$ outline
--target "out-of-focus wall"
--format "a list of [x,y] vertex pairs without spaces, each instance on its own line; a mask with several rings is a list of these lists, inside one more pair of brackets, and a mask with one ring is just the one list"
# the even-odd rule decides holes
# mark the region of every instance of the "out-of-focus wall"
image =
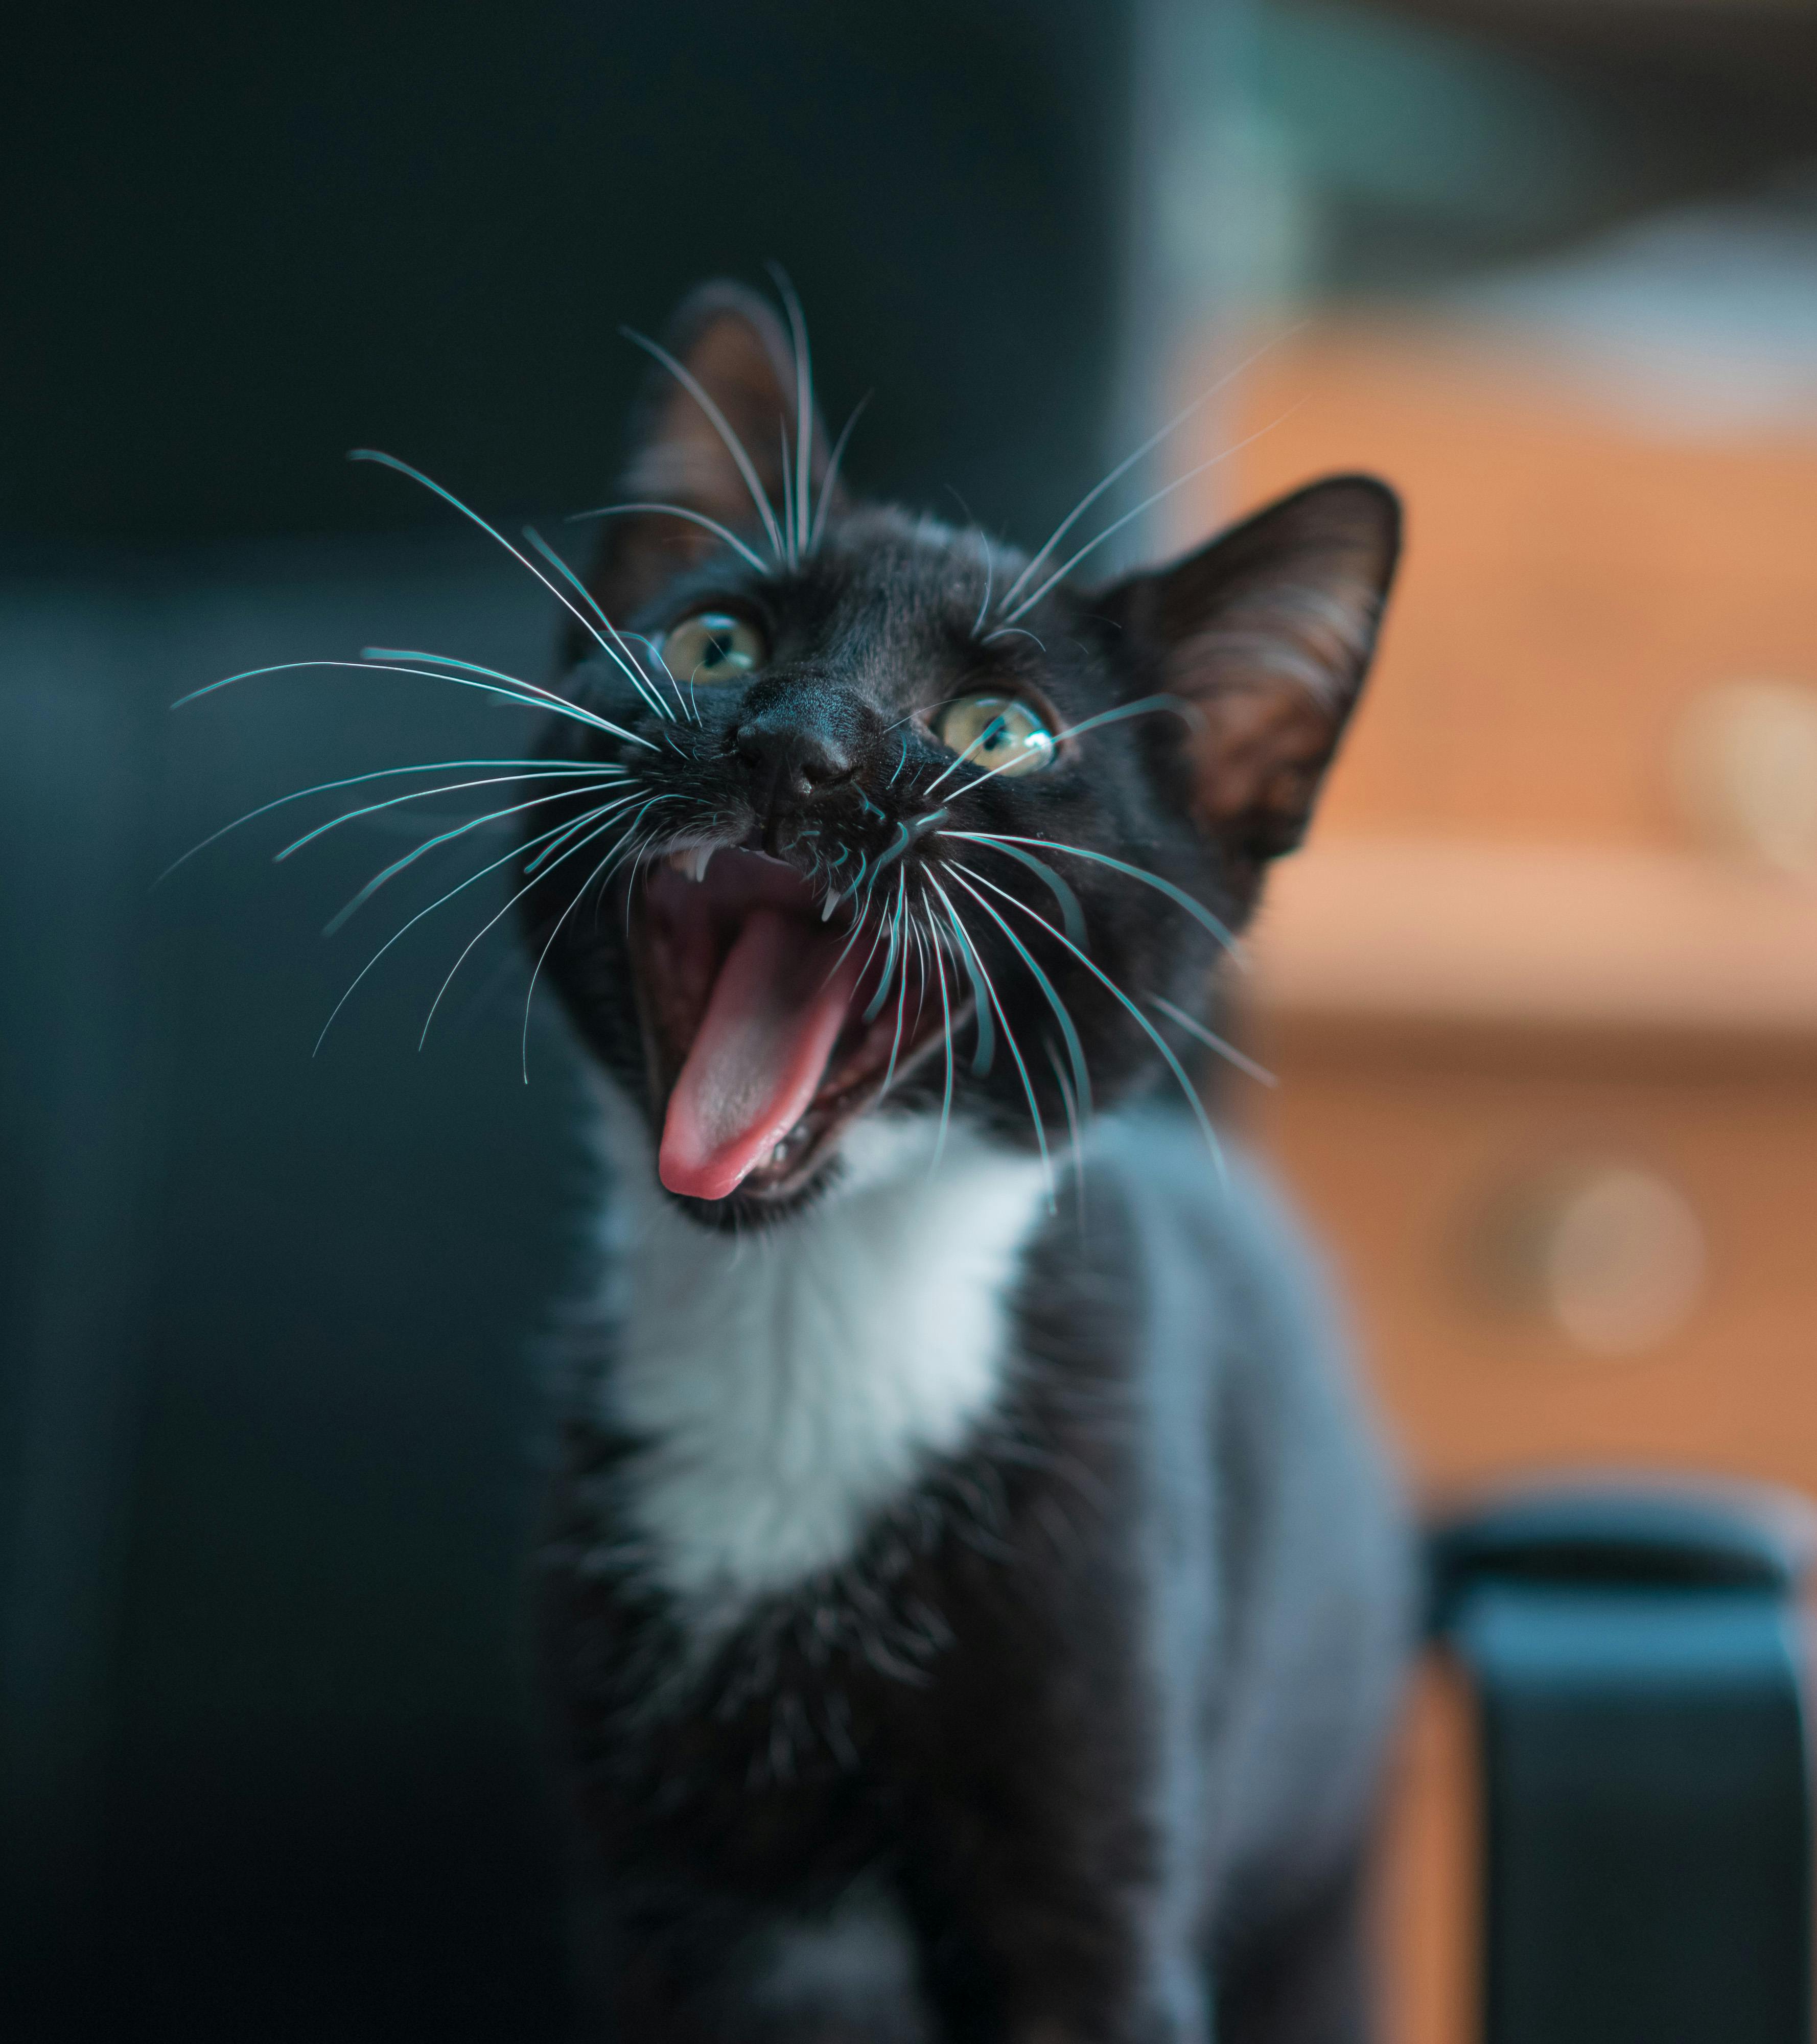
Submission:
[[[1251,1042],[1280,1083],[1223,1088],[1315,1218],[1352,1302],[1375,1385],[1423,1498],[1578,1466],[1734,1475],[1817,1488],[1817,48],[1810,21],[1771,8],[1427,5],[1272,6],[1259,16],[1254,129],[1277,175],[1244,316],[1204,324],[1180,360],[1181,402],[1259,347],[1223,417],[1182,432],[1174,473],[1232,451],[1170,501],[1170,538],[1185,546],[1231,512],[1333,470],[1374,469],[1407,498],[1408,551],[1375,670],[1306,852],[1277,874],[1240,997]],[[1475,1863],[1467,1709],[1435,1673],[1414,1714],[1385,1888],[1396,2044],[1464,2044],[1473,2035]]]

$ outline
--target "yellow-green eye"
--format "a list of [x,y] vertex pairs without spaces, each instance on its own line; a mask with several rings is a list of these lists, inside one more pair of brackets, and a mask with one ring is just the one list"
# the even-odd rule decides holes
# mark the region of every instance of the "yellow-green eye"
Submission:
[[691,615],[673,627],[659,642],[662,657],[672,675],[683,683],[710,683],[736,681],[762,664],[767,651],[762,634],[747,621],[729,613],[715,611]]
[[942,708],[934,720],[934,731],[941,741],[980,771],[1012,776],[1041,770],[1053,758],[1055,741],[1043,720],[1028,704],[1016,697],[983,694],[963,697]]

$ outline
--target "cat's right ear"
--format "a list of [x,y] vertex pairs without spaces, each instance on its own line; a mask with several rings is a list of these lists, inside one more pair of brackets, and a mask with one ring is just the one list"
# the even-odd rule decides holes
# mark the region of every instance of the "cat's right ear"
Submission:
[[[781,322],[763,298],[734,282],[717,280],[697,287],[677,310],[651,352],[656,356],[632,418],[629,457],[616,494],[623,505],[665,507],[617,512],[605,517],[588,585],[613,620],[630,617],[673,576],[733,537],[766,561],[793,550],[818,506],[828,463],[828,436],[809,393],[805,459],[796,436],[801,382],[793,349]],[[799,502],[805,478],[809,509]]]
[[1387,486],[1368,475],[1341,475],[1314,483],[1276,502],[1167,569],[1131,578],[1101,597],[1097,606],[1119,625],[1131,695],[1163,693],[1181,698],[1189,713],[1186,728],[1162,738],[1162,718],[1154,724],[1163,779],[1200,829],[1250,870],[1300,843],[1320,785],[1364,682],[1398,557],[1401,525],[1399,500]]

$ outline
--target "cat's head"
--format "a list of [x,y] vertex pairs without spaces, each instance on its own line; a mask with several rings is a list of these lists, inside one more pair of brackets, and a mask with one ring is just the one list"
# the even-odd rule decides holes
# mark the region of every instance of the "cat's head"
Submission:
[[1062,1151],[1085,1116],[1158,1083],[1183,1082],[1220,952],[1251,914],[1267,863],[1296,845],[1369,663],[1398,547],[1396,499],[1371,478],[1342,476],[1300,490],[1169,567],[1091,590],[1054,578],[1079,536],[1031,557],[962,528],[851,497],[785,332],[763,302],[734,286],[711,285],[683,305],[633,428],[632,460],[589,577],[590,628],[574,628],[560,690],[582,714],[555,720],[547,745],[556,757],[628,770],[607,794],[582,795],[525,850],[529,938],[591,1051],[647,1120],[663,1182],[702,1222],[751,1221],[785,1213],[837,1176],[843,1139],[864,1116],[962,1116],[1028,1147]]

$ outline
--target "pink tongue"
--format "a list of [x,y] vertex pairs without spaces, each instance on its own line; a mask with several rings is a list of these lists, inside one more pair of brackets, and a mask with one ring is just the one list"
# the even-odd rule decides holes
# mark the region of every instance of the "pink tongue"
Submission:
[[828,978],[839,941],[773,909],[755,908],[748,913],[716,977],[702,1023],[670,1098],[659,1158],[661,1181],[673,1193],[712,1201],[728,1197],[802,1116],[817,1089],[856,989],[859,967],[851,960]]

